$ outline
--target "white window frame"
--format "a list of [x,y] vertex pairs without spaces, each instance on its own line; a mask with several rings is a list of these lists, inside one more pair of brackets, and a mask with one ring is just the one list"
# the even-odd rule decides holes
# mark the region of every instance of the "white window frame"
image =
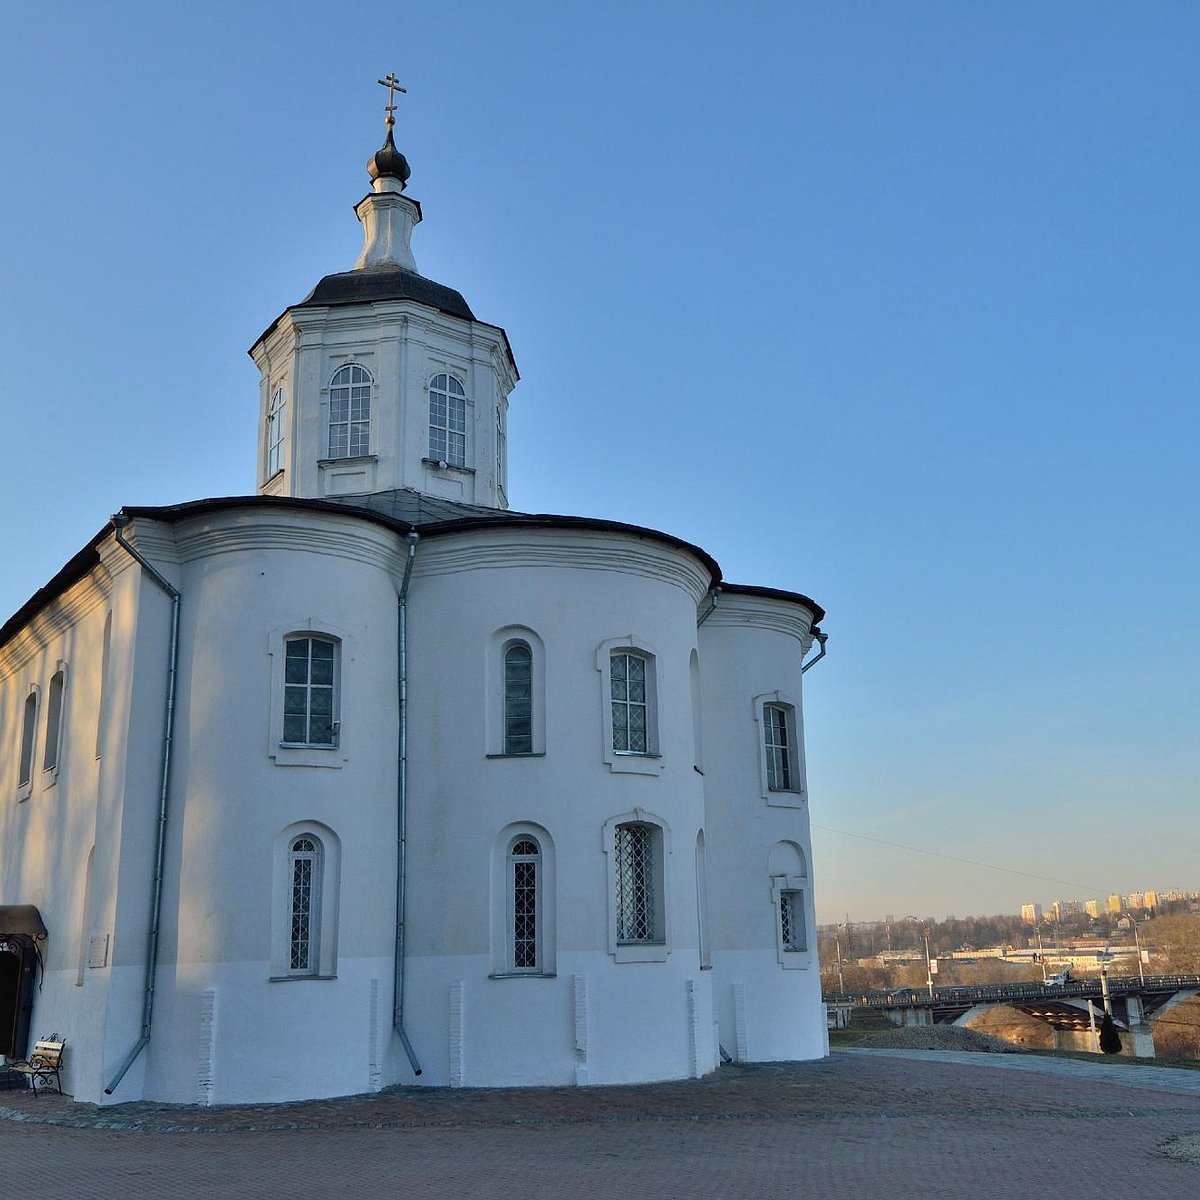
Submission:
[[[668,867],[670,851],[669,828],[663,819],[643,809],[637,809],[606,821],[603,832],[603,841],[606,859],[609,952],[617,963],[666,961],[670,953],[670,892]],[[651,903],[654,927],[651,937],[642,939],[618,938],[620,919],[618,889],[618,872],[620,864],[620,830],[626,826],[638,826],[648,830],[651,841]]]
[[[288,858],[289,892],[288,913],[289,935],[289,974],[307,976],[319,973],[320,955],[320,907],[324,845],[314,834],[303,833],[291,840]],[[297,894],[299,873],[307,864],[307,911],[299,909]],[[297,943],[302,937],[303,957],[298,961]]]
[[285,423],[286,398],[284,385],[280,383],[275,388],[269,402],[266,417],[265,443],[266,448],[264,482],[268,481],[284,470],[284,445],[286,440]]
[[[777,691],[753,697],[752,704],[759,770],[761,794],[768,804],[775,807],[803,808],[806,798],[801,750],[802,728],[799,702],[785,693]],[[789,786],[785,788],[773,786],[767,744],[769,725],[768,710],[781,711],[784,716],[787,741]]]
[[[61,764],[66,714],[67,684],[67,663],[58,659],[55,671],[49,682],[47,690],[46,723],[42,767],[44,785],[49,786],[56,782]],[[60,680],[56,691],[55,680]]]
[[[301,619],[273,630],[268,637],[271,684],[267,753],[277,767],[308,766],[339,768],[350,758],[353,732],[349,731],[343,718],[352,697],[348,685],[352,677],[351,665],[355,656],[353,641],[344,630],[317,617]],[[300,638],[313,638],[334,644],[333,717],[336,731],[334,745],[289,743],[284,740],[284,704],[286,681],[286,651],[288,641]]]
[[[632,634],[619,638],[609,639],[601,643],[596,652],[595,664],[601,680],[601,706],[602,756],[612,772],[657,775],[661,773],[663,766],[660,748],[658,703],[659,687],[659,658],[654,648],[643,638]],[[614,654],[629,654],[645,660],[646,726],[647,748],[645,752],[614,749],[614,734],[611,665]]]
[[[337,367],[330,377],[327,389],[327,414],[326,445],[329,461],[370,457],[372,440],[371,426],[375,395],[375,381],[370,369],[357,362],[346,362]],[[355,398],[352,392],[346,396],[346,416],[344,420],[335,420],[334,406],[335,400],[335,390],[361,388],[366,387],[366,413],[355,419],[352,406]],[[345,427],[345,449],[339,452],[334,445],[335,428]],[[355,435],[365,432],[365,446],[355,447]],[[344,372],[347,377],[345,384],[337,381]]]
[[17,787],[19,801],[26,800],[32,793],[32,785],[37,746],[37,732],[41,703],[40,688],[35,684],[30,684],[21,704],[20,734],[17,757],[18,769]]
[[496,486],[498,494],[502,497],[506,497],[507,475],[507,450],[505,416],[502,402],[495,405],[496,427],[495,431],[496,445]]
[[[274,841],[270,977],[273,981],[336,979],[340,884],[340,840],[334,831],[320,822],[302,820],[281,830]],[[299,967],[292,967],[293,888],[296,853],[293,848],[300,838],[310,839],[318,848],[313,870],[309,919],[310,956],[307,963]]]
[[[542,877],[540,842],[531,835],[519,835],[510,842],[506,863],[507,935],[507,950],[508,968],[513,973],[541,974],[542,969],[541,938],[541,924],[542,908],[541,899]],[[519,866],[533,866],[533,898],[532,911],[534,927],[532,941],[533,963],[519,963],[517,922],[518,914],[518,883],[517,870]],[[527,847],[534,847],[531,853]]]
[[[470,407],[464,382],[453,371],[445,370],[436,373],[429,378],[426,386],[428,405],[428,460],[459,469],[468,469],[470,460]],[[457,417],[461,417],[461,429],[454,428]],[[461,452],[454,439],[461,438]],[[441,411],[435,411],[435,405],[440,405]]]
[[[545,827],[529,822],[518,822],[506,826],[497,833],[492,846],[492,893],[490,911],[491,941],[491,978],[552,978],[556,975],[555,852],[553,840]],[[518,967],[515,960],[515,877],[513,848],[525,841],[533,841],[538,847],[535,924],[536,932],[536,966]]]
[[[784,969],[803,969],[809,967],[812,961],[812,917],[809,911],[808,881],[806,876],[790,875],[777,875],[771,877],[771,896],[778,961]],[[794,917],[798,914],[804,945],[798,949],[785,944],[784,933],[783,911],[785,903],[789,904]]]
[[[486,753],[489,758],[525,759],[543,757],[546,751],[545,654],[544,643],[538,634],[528,626],[508,625],[494,631],[489,640],[487,672],[489,699],[485,733]],[[506,664],[508,651],[517,644],[524,644],[531,652],[531,749],[526,752],[511,752],[507,749],[506,732],[507,689]]]

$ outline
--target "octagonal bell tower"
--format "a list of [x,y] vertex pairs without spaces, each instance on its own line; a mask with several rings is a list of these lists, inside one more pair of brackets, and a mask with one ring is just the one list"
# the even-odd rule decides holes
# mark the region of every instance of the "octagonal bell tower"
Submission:
[[352,270],[323,277],[306,299],[284,310],[248,352],[261,372],[257,491],[261,494],[314,498],[367,495],[408,488],[438,498],[507,509],[507,399],[519,376],[504,329],[477,320],[461,294],[418,273],[410,237],[423,216],[419,202],[404,194],[411,170],[394,142],[394,105],[388,103],[386,142],[366,163],[371,189],[353,210],[363,227],[364,246]]

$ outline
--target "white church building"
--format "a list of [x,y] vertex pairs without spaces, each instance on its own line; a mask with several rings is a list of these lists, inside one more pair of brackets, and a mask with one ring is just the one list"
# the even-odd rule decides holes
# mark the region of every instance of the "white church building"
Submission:
[[449,1086],[612,1084],[703,1076],[722,1062],[819,1059],[828,1047],[816,956],[801,674],[825,651],[821,607],[801,593],[729,583],[707,551],[668,534],[626,523],[510,510],[506,460],[507,408],[518,374],[504,329],[477,319],[461,294],[418,273],[409,240],[422,215],[388,116],[387,143],[369,160],[370,191],[356,207],[365,245],[353,269],[329,275],[273,321],[249,351],[261,377],[256,494],[122,510],[0,629],[0,1055],[22,1058],[37,1037],[65,1038],[64,1089],[83,1101],[260,1102],[369,1092],[394,1084]]

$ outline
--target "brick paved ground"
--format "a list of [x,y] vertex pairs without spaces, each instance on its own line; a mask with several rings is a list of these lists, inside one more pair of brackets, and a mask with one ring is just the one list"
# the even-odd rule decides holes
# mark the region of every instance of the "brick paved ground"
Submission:
[[1200,1100],[1195,1073],[1142,1068],[1125,1079],[1098,1064],[1050,1062],[1048,1068],[1011,1066],[1021,1056],[900,1054],[857,1052],[810,1064],[726,1068],[706,1081],[627,1088],[431,1091],[403,1089],[376,1096],[286,1106],[198,1110],[139,1104],[98,1111],[60,1099],[0,1096],[0,1156],[43,1197],[181,1196],[320,1197],[362,1192],[399,1197],[621,1197],[883,1198],[1014,1200],[1081,1195],[1183,1200],[1200,1194],[1200,1164],[1168,1158],[1163,1144],[1200,1133]]

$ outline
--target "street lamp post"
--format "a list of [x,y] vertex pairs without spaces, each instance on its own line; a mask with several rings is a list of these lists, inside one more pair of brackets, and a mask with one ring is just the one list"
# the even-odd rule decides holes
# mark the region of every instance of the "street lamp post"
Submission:
[[1144,986],[1145,978],[1138,926],[1137,922],[1130,916],[1130,921],[1134,932],[1140,983]]
[[932,974],[933,976],[933,965],[930,958],[928,932],[928,927],[923,927],[923,933],[927,971],[927,984],[930,997],[932,1000],[934,988]]
[[837,952],[837,973],[839,984],[839,992],[845,993],[840,935],[842,927],[839,925],[835,931],[835,937]]

